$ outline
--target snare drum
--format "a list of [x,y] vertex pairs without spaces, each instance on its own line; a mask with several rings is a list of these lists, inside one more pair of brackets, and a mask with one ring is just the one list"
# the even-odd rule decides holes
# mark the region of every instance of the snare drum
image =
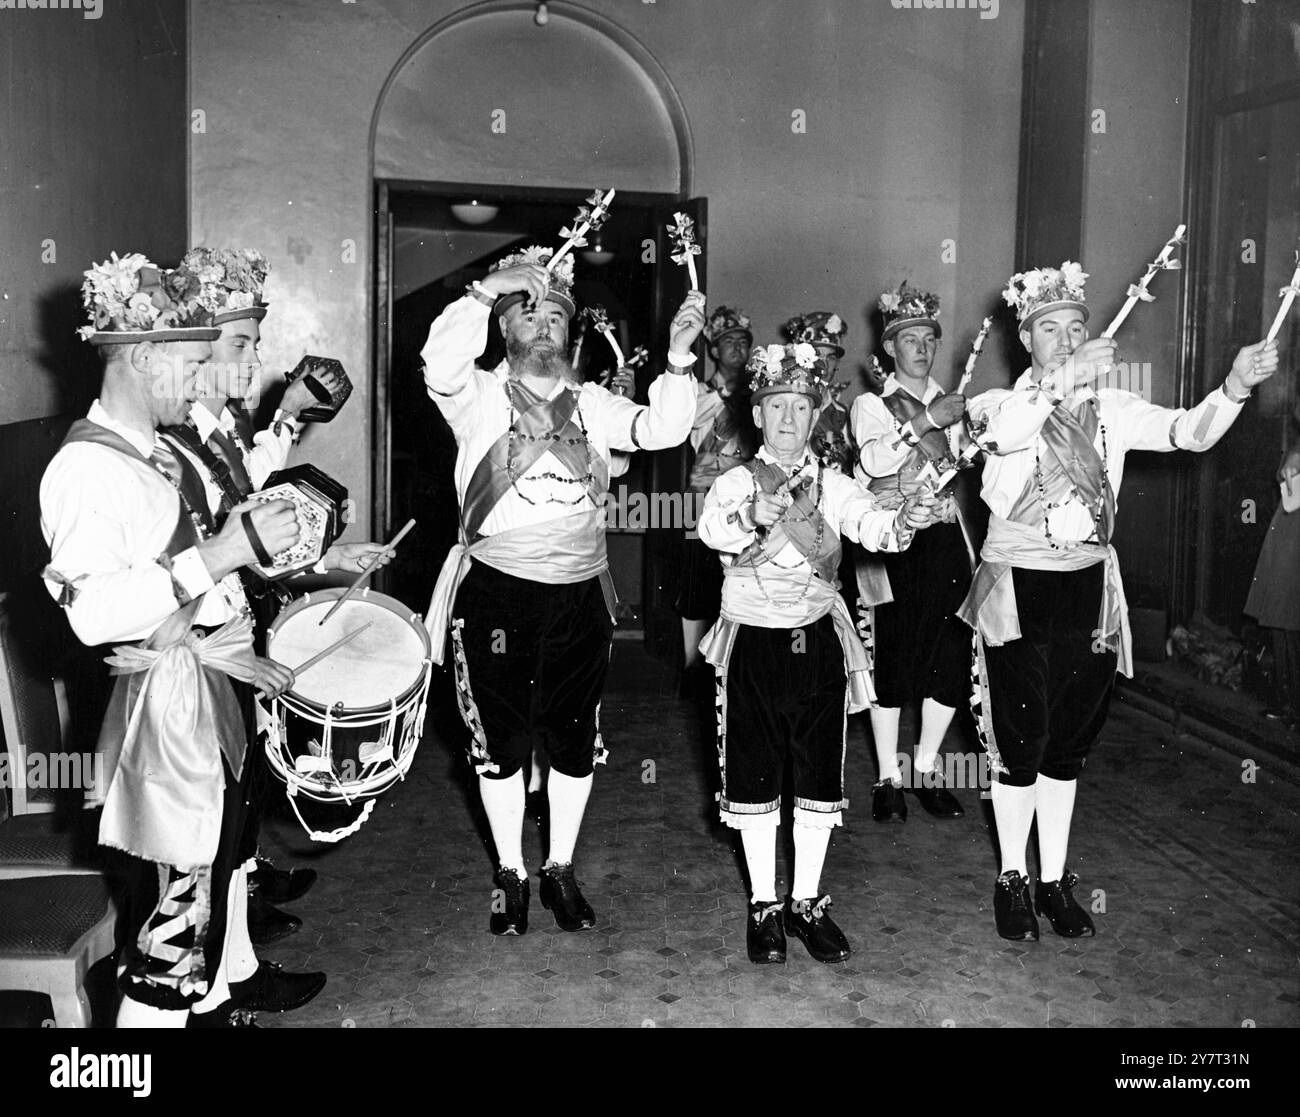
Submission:
[[[293,689],[274,699],[265,733],[265,751],[272,769],[286,784],[287,796],[305,830],[314,840],[335,842],[356,831],[372,811],[375,797],[406,775],[421,737],[431,676],[430,638],[421,618],[396,599],[366,588],[351,598],[322,626],[321,621],[345,589],[334,588],[302,596],[285,609],[270,626],[267,656],[293,669],[363,625],[369,625],[358,636],[295,677]],[[303,818],[296,801],[299,794],[320,802],[350,806],[365,799],[361,813],[351,825],[330,831],[314,830]]]

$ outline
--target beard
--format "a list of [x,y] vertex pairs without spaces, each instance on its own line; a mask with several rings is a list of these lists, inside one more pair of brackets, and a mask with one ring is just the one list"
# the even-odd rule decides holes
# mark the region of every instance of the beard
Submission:
[[543,335],[524,342],[512,336],[507,341],[507,359],[512,374],[516,376],[534,376],[545,379],[565,378],[571,380],[576,379],[576,374],[567,356],[561,349],[557,348],[549,337]]

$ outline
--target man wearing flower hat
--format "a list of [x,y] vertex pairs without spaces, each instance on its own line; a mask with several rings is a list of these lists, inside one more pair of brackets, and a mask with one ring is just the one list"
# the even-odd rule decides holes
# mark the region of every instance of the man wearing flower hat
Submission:
[[[981,493],[992,514],[979,568],[960,616],[976,631],[980,728],[996,779],[991,789],[1002,866],[993,897],[997,932],[1006,939],[1038,939],[1036,913],[1046,916],[1057,934],[1070,938],[1095,934],[1094,922],[1071,894],[1079,877],[1065,868],[1078,777],[1105,723],[1116,671],[1132,675],[1127,611],[1112,537],[1125,457],[1129,451],[1208,450],[1225,434],[1255,388],[1278,368],[1276,343],[1263,342],[1240,349],[1223,384],[1192,409],[1159,407],[1128,391],[1093,385],[1116,367],[1116,342],[1105,336],[1089,340],[1082,268],[1069,260],[1059,268],[1042,268],[1013,276],[1003,296],[1015,310],[1031,365],[1010,390],[987,391],[969,403],[973,429],[986,423],[979,440],[988,452]],[[1040,875],[1031,906],[1027,869],[1027,837],[1037,819]]]
[[810,437],[810,447],[817,458],[846,476],[852,476],[856,460],[849,410],[839,402],[839,394],[849,385],[847,381],[835,381],[844,352],[843,339],[848,329],[840,315],[825,311],[811,311],[791,317],[781,329],[788,343],[811,343],[827,366],[830,388]]
[[[529,883],[521,846],[526,790],[521,770],[536,733],[548,754],[549,850],[541,875],[540,899],[566,932],[591,928],[596,919],[574,876],[574,851],[596,764],[605,758],[597,717],[611,646],[614,601],[606,554],[603,507],[612,450],[663,449],[686,439],[695,410],[692,345],[704,324],[702,294],[691,292],[671,323],[668,368],[650,384],[646,406],[590,383],[574,383],[566,343],[574,309],[572,256],[548,271],[551,250],[532,247],[506,257],[433,322],[423,353],[427,391],[457,437],[455,482],[461,505],[461,539],[446,559],[427,614],[436,662],[442,662],[445,634],[451,628],[458,699],[471,739],[469,751],[500,862],[489,929],[497,935],[522,935],[527,929]],[[491,371],[476,367],[494,314],[506,343],[507,358]]]
[[[831,829],[841,823],[844,806],[843,770],[846,714],[865,708],[873,699],[869,664],[836,581],[842,534],[873,551],[899,551],[933,518],[934,497],[919,492],[897,509],[884,510],[861,486],[818,460],[809,449],[810,433],[828,388],[828,367],[811,344],[771,345],[752,355],[754,420],[764,439],[753,460],[726,471],[711,487],[699,525],[701,539],[721,554],[725,573],[720,619],[706,637],[702,649],[717,671],[721,821],[740,831],[752,889],[747,921],[747,951],[754,964],[785,962],[787,932],[799,938],[816,961],[834,964],[849,957],[850,945],[827,911],[831,900],[819,887]],[[795,862],[790,895],[782,905],[775,893],[775,845],[786,762],[793,772]]]
[[[202,481],[212,528],[219,531],[230,511],[283,466],[292,447],[297,414],[315,400],[300,380],[289,386],[273,428],[256,434],[250,448],[243,440],[249,425],[243,401],[255,392],[260,364],[261,324],[269,310],[262,294],[269,266],[260,252],[196,248],[189,251],[169,278],[170,287],[209,309],[222,334],[213,342],[213,360],[205,367],[186,423],[165,428],[163,434],[181,464],[187,463]],[[199,1011],[231,1001],[244,1010],[286,1011],[309,1002],[325,984],[324,973],[289,973],[273,963],[259,963],[252,946],[267,944],[299,929],[302,920],[273,906],[299,899],[316,880],[315,869],[280,870],[257,856],[260,827],[272,780],[260,748],[248,759],[245,782],[245,828],[241,843],[240,883],[232,885],[230,948],[225,952],[223,971]],[[240,572],[252,608],[255,650],[265,652],[267,631],[288,593],[249,571]],[[376,543],[334,544],[319,563],[317,573],[335,569],[359,572],[364,561],[383,549]]]
[[[714,481],[729,469],[752,458],[758,443],[752,417],[745,371],[753,338],[749,316],[736,309],[721,305],[711,314],[703,332],[715,370],[707,382],[698,382],[695,416],[690,435],[692,454],[686,497],[692,509],[698,509]],[[719,613],[722,588],[722,571],[716,555],[690,530],[689,516],[683,544],[677,608],[682,618],[684,653],[680,697],[699,697],[712,691],[711,675],[698,650],[701,639]]]
[[[938,753],[958,705],[969,694],[969,635],[955,615],[970,585],[971,566],[955,499],[948,493],[939,501],[938,523],[903,554],[859,557],[858,585],[864,630],[873,649],[878,702],[869,712],[880,774],[871,796],[874,821],[904,823],[908,812],[903,788],[905,781],[931,816],[957,818],[965,813],[937,771]],[[897,290],[883,293],[878,304],[883,318],[882,345],[895,364],[879,395],[866,393],[853,401],[852,426],[860,452],[855,476],[887,507],[896,507],[922,487],[921,472],[931,462],[940,473],[953,466],[963,445],[964,396],[946,393],[931,375],[942,335],[939,298],[904,282]],[[904,782],[897,750],[902,706],[915,702],[920,725],[912,773]]]
[[99,842],[130,854],[136,871],[129,882],[119,1026],[183,1027],[214,981],[225,948],[226,914],[242,822],[240,784],[248,738],[253,686],[268,696],[292,686],[292,672],[253,654],[249,608],[236,572],[256,559],[254,541],[273,555],[296,542],[300,525],[289,502],[237,506],[219,532],[206,531],[202,493],[156,430],[184,420],[196,381],[219,332],[200,302],[175,297],[175,283],[142,255],[115,256],[87,272],[82,295],[92,323],[77,332],[105,357],[102,390],[85,419],[75,422],[41,482],[42,529],[52,554],[43,577],[83,644],[111,646],[118,677],[99,740],[107,774]]

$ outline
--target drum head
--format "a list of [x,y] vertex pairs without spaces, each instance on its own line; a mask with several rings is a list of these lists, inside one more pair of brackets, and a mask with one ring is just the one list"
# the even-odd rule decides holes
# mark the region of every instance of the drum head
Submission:
[[343,591],[331,591],[301,599],[279,616],[269,635],[269,655],[292,670],[347,634],[368,625],[356,638],[297,676],[291,693],[326,709],[341,705],[352,710],[385,706],[408,695],[422,680],[429,651],[426,629],[401,602],[382,594],[368,593],[349,599],[323,626],[319,623]]

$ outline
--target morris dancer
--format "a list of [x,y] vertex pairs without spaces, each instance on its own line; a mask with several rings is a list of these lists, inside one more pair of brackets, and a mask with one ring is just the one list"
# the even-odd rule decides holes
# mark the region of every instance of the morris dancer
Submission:
[[807,343],[813,345],[827,367],[828,387],[825,401],[814,425],[809,442],[810,448],[819,461],[846,476],[853,476],[857,455],[854,443],[849,410],[839,402],[839,396],[849,382],[835,379],[845,352],[842,342],[848,328],[839,315],[824,311],[811,311],[791,317],[781,329],[788,343]]
[[[697,508],[714,481],[729,469],[752,458],[758,442],[753,425],[745,370],[753,338],[749,317],[741,311],[720,305],[710,316],[704,332],[715,371],[707,382],[696,382],[697,402],[690,438],[693,455],[686,497]],[[719,614],[723,575],[716,555],[699,539],[687,532],[684,536],[677,608],[682,618],[684,657],[679,697],[697,698],[712,691],[711,673],[698,652],[701,639]]]
[[[571,257],[548,276],[549,249],[533,247],[507,257],[434,320],[422,354],[428,393],[456,435],[459,453],[454,477],[462,508],[461,539],[442,569],[428,615],[436,662],[442,662],[444,637],[450,620],[460,709],[471,734],[470,755],[500,862],[496,880],[505,903],[494,905],[489,926],[494,935],[525,933],[530,886],[521,848],[526,789],[520,768],[528,757],[531,731],[539,730],[549,757],[549,855],[541,870],[540,898],[566,932],[591,928],[596,917],[578,887],[571,862],[596,763],[606,757],[597,719],[611,647],[613,592],[606,559],[604,509],[611,450],[663,449],[681,443],[689,431],[696,400],[690,348],[703,327],[703,296],[692,291],[672,321],[668,369],[650,385],[648,407],[591,384],[572,384],[566,334],[574,311]],[[494,313],[507,345],[507,358],[491,372],[474,367]]]
[[[292,686],[292,672],[252,653],[250,612],[236,571],[255,560],[253,537],[273,555],[296,542],[300,525],[289,502],[238,506],[220,531],[208,536],[203,522],[204,492],[195,490],[155,427],[183,422],[190,403],[187,396],[219,333],[202,304],[174,300],[164,275],[142,255],[132,253],[87,271],[82,293],[93,323],[78,332],[104,354],[103,386],[86,418],[75,423],[41,480],[42,529],[52,554],[43,578],[83,644],[116,644],[112,661],[120,670],[100,738],[108,779],[99,840],[136,858],[128,899],[118,1027],[183,1027],[212,986],[221,961],[242,821],[240,783],[251,720],[251,683],[268,696]],[[209,1023],[248,1023],[247,1019],[212,1013]]]
[[[701,648],[717,670],[721,821],[740,831],[752,888],[747,924],[747,955],[756,964],[785,962],[787,932],[799,938],[816,961],[831,963],[848,959],[851,946],[828,913],[831,898],[820,891],[820,878],[832,828],[841,824],[845,799],[843,777],[847,714],[865,708],[873,699],[867,658],[836,584],[841,533],[871,550],[896,551],[909,546],[914,531],[931,523],[935,498],[919,493],[898,509],[884,510],[855,482],[818,462],[809,450],[809,435],[828,386],[828,368],[810,344],[769,346],[753,355],[753,412],[764,441],[754,460],[726,471],[710,489],[700,523],[701,539],[722,554],[725,573],[721,616]],[[782,906],[775,892],[775,849],[785,763],[793,762],[795,876],[790,895]]]
[[[902,705],[915,701],[920,725],[911,778],[906,782],[927,812],[938,818],[956,818],[965,814],[959,802],[945,787],[937,766],[938,754],[957,707],[969,693],[969,633],[955,616],[971,582],[971,564],[954,496],[945,493],[937,508],[938,523],[901,555],[860,556],[857,579],[865,633],[873,651],[877,704],[869,711],[880,776],[872,791],[872,817],[877,823],[906,822],[907,810],[898,758],[898,741]],[[917,475],[931,461],[940,472],[952,466],[963,445],[964,396],[945,393],[931,375],[942,335],[939,298],[903,283],[897,291],[884,292],[878,303],[884,320],[883,345],[896,367],[884,382],[882,395],[864,394],[854,401],[851,427],[860,450],[856,478],[870,489],[884,508],[897,508],[923,485]]]
[[[975,629],[980,672],[981,731],[996,776],[991,790],[1002,864],[993,895],[997,931],[1005,939],[1038,939],[1036,912],[1047,917],[1056,933],[1069,938],[1094,935],[1094,922],[1071,894],[1079,876],[1064,868],[1078,777],[1106,721],[1116,670],[1132,675],[1128,617],[1112,536],[1126,453],[1132,451],[1209,450],[1233,423],[1254,388],[1277,370],[1276,343],[1263,342],[1240,349],[1223,384],[1191,410],[1159,407],[1128,391],[1091,385],[1116,367],[1116,342],[1104,336],[1088,341],[1085,272],[1068,260],[1059,269],[1045,268],[1013,276],[1003,297],[1017,311],[1020,338],[1032,363],[1011,389],[987,391],[969,403],[973,423],[988,422],[980,440],[988,452],[981,492],[992,514],[979,568],[960,616]],[[1040,873],[1031,910],[1026,843],[1037,817]]]

